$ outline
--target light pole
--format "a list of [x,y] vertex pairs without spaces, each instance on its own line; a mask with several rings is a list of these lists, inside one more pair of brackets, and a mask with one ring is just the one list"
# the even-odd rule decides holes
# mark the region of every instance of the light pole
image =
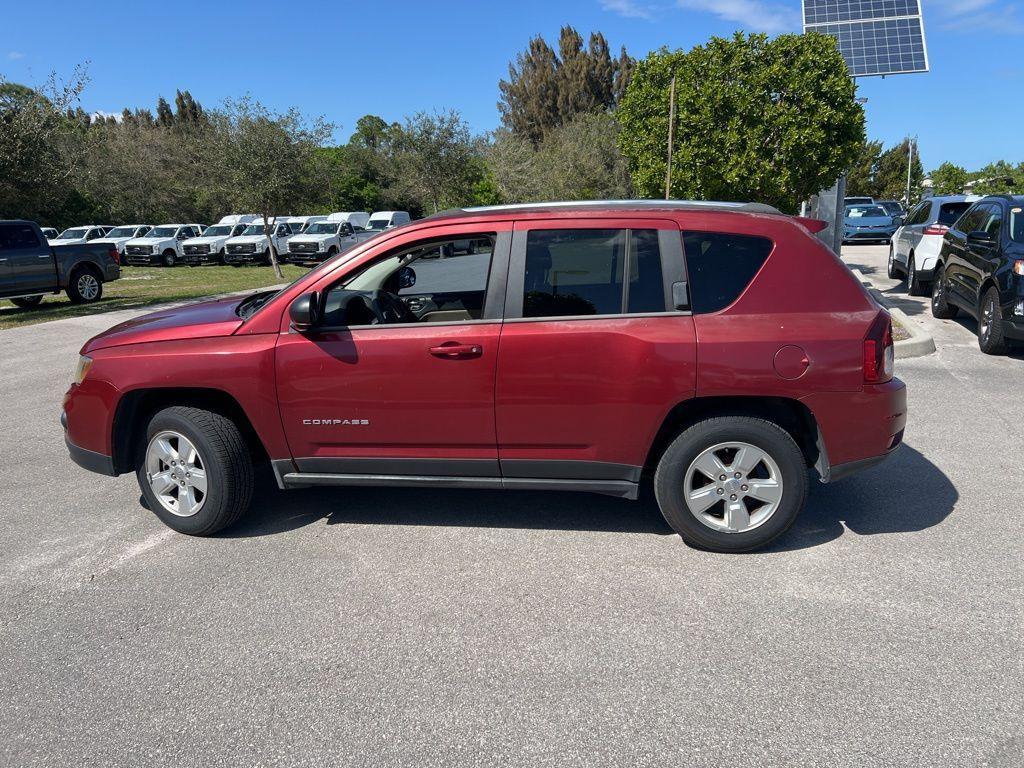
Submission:
[[905,203],[908,210],[909,210],[911,202],[910,196],[911,192],[911,175],[914,151],[915,145],[917,141],[917,137],[908,137],[908,160]]

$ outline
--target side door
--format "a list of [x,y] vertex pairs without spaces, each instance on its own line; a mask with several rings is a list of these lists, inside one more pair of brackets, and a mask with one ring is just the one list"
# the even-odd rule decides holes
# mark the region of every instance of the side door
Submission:
[[989,239],[983,240],[968,238],[965,250],[965,261],[962,272],[963,276],[962,280],[966,296],[973,301],[972,306],[976,308],[980,305],[980,291],[983,281],[996,270],[996,266],[1000,258],[1002,244],[1003,216],[1002,206],[999,202],[988,203],[985,213],[977,225],[977,232],[985,234]]
[[[511,237],[511,222],[447,225],[388,239],[354,262],[329,271],[315,288],[323,297],[323,322],[301,334],[284,322],[276,351],[277,383],[280,412],[295,466],[301,472],[334,474],[485,478],[494,486],[499,476],[494,418],[495,373]],[[446,259],[439,258],[453,238],[470,234],[492,243],[486,252]]]
[[49,244],[40,241],[34,228],[27,224],[6,224],[0,236],[0,260],[0,278],[3,278],[3,291],[9,295],[19,295],[36,291],[43,292],[54,290],[56,279],[54,262]]
[[185,240],[195,236],[193,228],[189,226],[185,226],[178,228],[175,234],[175,249],[179,257],[183,257],[184,255],[183,244]]
[[957,304],[972,308],[974,303],[968,287],[970,281],[966,276],[969,261],[967,236],[969,232],[976,231],[987,214],[988,204],[979,202],[965,213],[946,234],[944,250],[946,255],[944,262],[947,283],[951,299]]
[[589,482],[636,483],[658,429],[673,405],[694,395],[696,380],[696,346],[693,320],[686,308],[685,273],[679,229],[674,220],[632,218],[525,220],[516,223],[509,274],[505,316],[498,359],[495,418],[502,475],[505,481],[579,480]]
[[896,259],[905,269],[909,263],[909,254],[914,251],[921,239],[925,223],[929,219],[932,203],[931,201],[923,201],[911,211],[900,231],[898,238],[898,245],[896,251]]

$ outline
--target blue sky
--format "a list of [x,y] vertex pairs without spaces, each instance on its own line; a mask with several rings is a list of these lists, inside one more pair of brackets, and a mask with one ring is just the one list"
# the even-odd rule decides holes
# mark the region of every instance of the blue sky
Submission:
[[[11,80],[39,85],[52,70],[64,76],[86,61],[91,81],[81,101],[86,110],[118,112],[125,106],[153,106],[160,94],[172,100],[176,88],[188,89],[205,106],[249,92],[275,110],[293,105],[339,124],[338,139],[346,139],[360,115],[375,112],[390,121],[420,110],[457,108],[477,131],[497,126],[497,81],[507,73],[507,64],[535,33],[556,41],[560,26],[569,22],[583,34],[600,29],[616,51],[621,44],[638,59],[657,47],[689,48],[713,35],[727,35],[738,29],[775,33],[800,30],[800,0],[595,0],[495,2],[423,2],[359,3],[310,1],[288,5],[252,0],[246,3],[181,0],[175,4],[117,0],[92,3],[49,1],[43,10],[33,3],[7,3],[4,28],[19,31],[0,44],[0,74]],[[868,135],[893,144],[908,134],[917,135],[927,170],[948,159],[972,169],[997,159],[1023,161],[1020,48],[1024,40],[1024,9],[1004,0],[923,0],[931,73],[859,80],[861,96],[867,97]]]

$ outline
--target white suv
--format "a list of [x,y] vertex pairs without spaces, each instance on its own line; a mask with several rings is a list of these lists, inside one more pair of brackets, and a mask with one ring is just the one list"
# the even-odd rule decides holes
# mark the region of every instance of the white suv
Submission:
[[918,296],[928,293],[945,233],[962,214],[977,200],[982,198],[977,195],[934,196],[923,200],[909,212],[891,239],[887,275],[893,280],[905,275],[908,283],[908,294]]
[[125,245],[126,262],[131,265],[141,266],[152,265],[162,265],[166,267],[173,267],[184,258],[183,243],[188,239],[200,236],[205,228],[198,224],[166,224],[154,227],[142,237],[127,241]]

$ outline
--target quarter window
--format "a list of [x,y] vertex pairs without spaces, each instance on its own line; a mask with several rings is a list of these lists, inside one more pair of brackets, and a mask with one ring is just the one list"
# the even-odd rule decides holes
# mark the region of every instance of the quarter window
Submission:
[[[566,230],[530,230],[527,235],[522,316],[527,318],[602,315],[666,311],[658,232],[653,230],[584,229]],[[628,282],[622,278],[628,273]]]
[[772,241],[763,237],[734,234],[690,231],[683,233],[684,252],[691,289],[691,302],[694,313],[706,313],[718,311],[735,301],[747,286],[764,263],[773,247]]

